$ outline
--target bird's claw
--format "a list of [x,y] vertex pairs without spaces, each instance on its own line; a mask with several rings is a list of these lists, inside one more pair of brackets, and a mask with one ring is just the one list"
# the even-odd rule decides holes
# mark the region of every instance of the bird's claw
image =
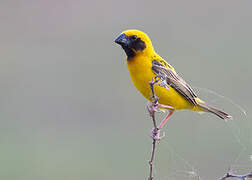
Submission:
[[147,105],[147,108],[150,114],[151,115],[155,113],[153,112],[160,112],[160,108],[158,103],[153,103],[155,102],[150,103],[150,101]]
[[163,138],[165,137],[165,133],[164,131],[162,136],[160,136],[160,129],[156,128],[154,128],[153,127],[151,136],[153,140],[155,140],[159,141]]

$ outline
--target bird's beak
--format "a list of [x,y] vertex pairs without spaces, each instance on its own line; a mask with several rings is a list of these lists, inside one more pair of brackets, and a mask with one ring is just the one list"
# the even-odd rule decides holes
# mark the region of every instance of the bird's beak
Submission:
[[116,43],[122,46],[129,46],[130,42],[128,35],[127,37],[124,33],[120,35],[115,39],[115,43]]

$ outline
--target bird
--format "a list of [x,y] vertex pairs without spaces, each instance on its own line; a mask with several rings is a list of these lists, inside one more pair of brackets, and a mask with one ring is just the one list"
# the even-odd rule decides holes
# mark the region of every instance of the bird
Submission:
[[[212,113],[225,120],[228,119],[232,119],[232,116],[208,104],[199,98],[192,88],[175,70],[173,66],[172,66],[161,57],[156,52],[148,35],[140,30],[132,29],[123,31],[115,40],[115,43],[119,44],[126,53],[126,59],[128,70],[134,85],[146,99],[150,102],[148,106],[148,110],[152,115],[155,111],[162,110],[166,110],[169,112],[161,122],[158,128],[159,133],[160,130],[171,116],[175,110],[189,110],[199,112],[208,112]],[[153,132],[152,139],[160,140],[161,138],[159,134]],[[155,102],[152,100],[156,100]]]

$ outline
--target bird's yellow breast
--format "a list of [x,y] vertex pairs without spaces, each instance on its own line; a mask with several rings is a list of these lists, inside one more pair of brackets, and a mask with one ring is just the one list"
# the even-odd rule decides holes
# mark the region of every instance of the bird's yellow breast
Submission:
[[[151,95],[151,91],[150,87],[149,82],[151,82],[155,76],[154,72],[152,70],[152,61],[156,57],[151,57],[137,54],[133,59],[127,60],[127,64],[129,72],[130,75],[133,82],[136,87],[146,99],[150,100]],[[178,110],[181,109],[192,109],[193,107],[191,103],[189,102],[181,95],[174,89],[171,87],[167,89],[158,85],[155,85],[154,88],[155,95],[159,98],[159,103],[171,106]]]

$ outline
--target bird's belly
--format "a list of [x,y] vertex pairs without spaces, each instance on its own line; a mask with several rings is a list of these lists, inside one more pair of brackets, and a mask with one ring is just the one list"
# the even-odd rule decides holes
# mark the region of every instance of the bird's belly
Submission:
[[[150,82],[152,81],[155,76],[155,75],[151,69],[151,65],[148,67],[143,67],[143,64],[138,66],[137,63],[132,64],[128,63],[128,67],[130,75],[134,84],[136,87],[141,93],[145,98],[151,101],[150,96],[151,98],[151,89],[149,83]],[[176,109],[191,109],[192,107],[191,103],[189,102],[181,95],[174,89],[170,86],[169,89],[165,89],[167,88],[157,85],[154,85],[154,90],[155,94],[159,99],[159,103],[171,106]],[[144,64],[147,65],[149,64]]]
[[178,110],[181,109],[191,109],[192,107],[191,103],[190,103],[180,94],[174,89],[173,88],[169,86],[169,89],[162,87],[158,85],[157,84],[154,88],[155,95],[159,98],[159,103],[171,106]]

